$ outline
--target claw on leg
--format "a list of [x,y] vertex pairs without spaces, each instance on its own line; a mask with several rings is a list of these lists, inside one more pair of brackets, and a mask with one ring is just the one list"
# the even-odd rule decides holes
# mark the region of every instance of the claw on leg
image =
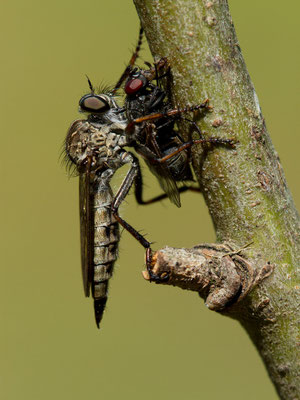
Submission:
[[160,283],[166,282],[169,278],[169,274],[165,272],[164,272],[159,275],[153,272],[153,264],[154,262],[151,248],[150,247],[146,249],[146,266],[147,270],[143,272],[143,277],[151,282]]

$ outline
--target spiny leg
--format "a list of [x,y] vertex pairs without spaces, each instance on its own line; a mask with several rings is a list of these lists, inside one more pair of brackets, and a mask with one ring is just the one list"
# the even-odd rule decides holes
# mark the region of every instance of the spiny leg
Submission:
[[209,138],[191,140],[191,141],[185,143],[177,148],[176,150],[161,158],[152,159],[154,163],[163,163],[167,161],[171,158],[176,155],[182,151],[191,147],[196,144],[211,143],[211,144],[222,145],[229,145],[233,147],[234,147],[235,143],[232,139],[225,139],[214,137],[207,137]]
[[152,267],[151,262],[152,258],[151,243],[144,238],[139,232],[123,219],[119,216],[118,211],[120,205],[125,198],[134,182],[140,170],[138,159],[131,153],[127,152],[123,160],[124,163],[130,163],[131,166],[122,183],[112,203],[111,209],[113,214],[115,218],[120,224],[125,229],[146,249],[146,264],[148,272],[150,276],[150,280],[157,281],[166,280],[168,277],[161,278],[152,272]]
[[[215,137],[207,137],[205,132],[202,132],[196,122],[187,118],[181,118],[190,123],[197,132],[199,136],[199,139],[191,139],[191,134],[189,134],[189,140],[181,145],[175,150],[167,155],[163,157],[158,157],[153,153],[148,150],[144,145],[139,145],[139,152],[147,157],[148,160],[154,163],[163,163],[167,161],[179,153],[184,150],[189,149],[195,144],[200,144],[209,143],[217,145],[229,145],[234,148],[236,142],[232,139],[223,138]],[[205,102],[198,106],[194,106],[179,110],[172,110],[166,114],[173,113],[174,116],[189,111],[193,111],[197,108],[204,107],[208,104],[208,98]],[[148,135],[152,138],[152,142],[155,148],[156,141],[154,132],[157,132],[152,130]],[[158,148],[157,150],[157,154],[161,154]],[[164,126],[163,124],[160,128]]]
[[162,118],[169,117],[176,117],[180,115],[185,113],[197,111],[201,109],[209,109],[210,107],[208,104],[209,100],[207,98],[202,104],[186,107],[182,109],[176,109],[170,110],[164,113],[156,113],[147,115],[133,120],[127,125],[126,130],[129,133],[133,131],[135,126],[144,122],[155,120]]
[[136,177],[137,173],[137,167],[138,161],[134,156],[129,153],[132,157],[131,166],[130,170],[127,173],[112,203],[112,212],[117,221],[137,240],[138,240],[143,247],[147,249],[151,245],[139,232],[123,219],[118,214],[119,207],[127,195]]
[[229,145],[233,147],[236,145],[233,139],[226,139],[215,137],[206,137],[208,138],[203,137],[203,133],[201,133],[203,138],[191,140],[180,145],[177,149],[170,153],[162,157],[158,157],[144,145],[140,144],[135,144],[135,148],[137,152],[147,158],[148,161],[154,164],[159,164],[164,163],[182,151],[191,147],[196,144],[210,143],[217,145]]
[[124,81],[128,76],[130,72],[138,57],[139,53],[142,43],[143,32],[143,28],[144,27],[140,26],[138,38],[138,41],[134,52],[127,66],[116,84],[114,88],[112,93],[115,93],[121,86]]

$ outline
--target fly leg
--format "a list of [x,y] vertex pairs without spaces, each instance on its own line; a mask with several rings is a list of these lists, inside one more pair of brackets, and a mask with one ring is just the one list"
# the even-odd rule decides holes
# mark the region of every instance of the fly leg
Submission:
[[138,57],[140,49],[141,49],[143,33],[143,29],[141,25],[140,28],[138,38],[138,40],[134,53],[133,53],[128,65],[125,69],[115,86],[112,93],[114,94],[121,86],[124,81],[128,76],[130,72]]
[[213,144],[229,145],[233,147],[236,145],[233,139],[226,139],[215,137],[206,137],[208,138],[203,137],[203,134],[200,130],[202,138],[198,139],[194,139],[179,145],[177,149],[170,153],[162,157],[158,157],[144,145],[136,143],[135,148],[137,152],[147,158],[148,161],[154,164],[159,164],[164,163],[182,151],[191,147],[196,144],[210,143]]
[[202,103],[197,105],[186,107],[182,109],[175,109],[167,111],[163,113],[157,113],[151,114],[138,118],[135,119],[128,123],[126,130],[127,133],[132,133],[130,132],[134,131],[135,126],[140,124],[144,122],[155,120],[162,118],[171,117],[177,117],[185,113],[197,111],[201,109],[209,109],[210,107],[208,104],[209,100],[207,99]]
[[[163,200],[169,197],[166,193],[161,194],[148,200],[143,200],[142,197],[142,187],[137,188],[137,184],[135,193],[136,201],[141,205],[147,205],[155,203]],[[189,190],[190,191],[197,192],[201,192],[201,189],[196,187],[184,185],[184,186],[179,187],[178,190],[179,193],[183,193]]]
[[131,166],[113,200],[111,208],[112,209],[112,213],[116,219],[135,239],[139,241],[142,246],[146,249],[150,247],[151,243],[146,240],[141,234],[128,223],[119,216],[118,211],[121,204],[127,195],[137,176],[139,168],[139,163],[137,159],[132,154],[128,152],[124,152],[122,155],[123,160],[122,160],[124,164],[130,163]]
[[[170,71],[170,66],[166,57],[162,57],[162,58],[152,64],[148,62],[144,63],[149,67],[149,70],[147,70],[143,71],[145,76],[149,82],[153,81],[155,79],[157,83],[156,87],[157,86],[161,87],[160,83],[159,85],[159,80],[169,75]],[[159,75],[159,71],[164,68],[167,70],[161,75]]]
[[168,276],[161,277],[157,275],[152,272],[152,256],[151,243],[144,238],[139,232],[123,219],[119,215],[118,211],[120,205],[125,198],[138,175],[140,174],[140,168],[138,160],[133,154],[124,151],[121,155],[123,164],[132,164],[116,195],[113,200],[111,207],[112,213],[115,218],[123,228],[127,230],[135,239],[139,241],[142,246],[146,249],[146,266],[150,277],[150,281],[160,282],[168,279]]
[[234,147],[235,143],[232,139],[225,139],[213,137],[209,137],[207,138],[199,139],[195,139],[187,142],[179,146],[177,149],[165,156],[160,158],[156,157],[149,161],[157,164],[164,163],[182,151],[191,147],[196,144],[201,144],[205,143],[218,144],[229,145],[233,147]]

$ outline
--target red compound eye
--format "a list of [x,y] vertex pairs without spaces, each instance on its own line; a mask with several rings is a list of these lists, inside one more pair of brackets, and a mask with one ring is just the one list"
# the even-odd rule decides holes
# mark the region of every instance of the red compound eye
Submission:
[[125,93],[129,95],[133,94],[138,91],[142,86],[143,88],[143,81],[140,79],[136,78],[127,82],[125,86]]

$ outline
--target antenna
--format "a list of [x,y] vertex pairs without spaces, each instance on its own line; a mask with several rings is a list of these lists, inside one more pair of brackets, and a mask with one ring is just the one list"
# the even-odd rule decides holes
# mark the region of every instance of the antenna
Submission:
[[94,93],[94,91],[95,91],[93,86],[88,76],[86,75],[85,75],[88,81],[89,87],[92,93]]

